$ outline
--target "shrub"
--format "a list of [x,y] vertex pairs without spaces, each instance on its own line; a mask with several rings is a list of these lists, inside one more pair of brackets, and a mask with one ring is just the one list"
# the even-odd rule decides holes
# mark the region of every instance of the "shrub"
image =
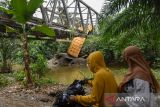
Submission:
[[86,54],[90,54],[89,53],[94,51],[99,50],[102,48],[101,41],[100,43],[101,38],[98,36],[99,37],[95,36],[91,35],[93,36],[87,38],[82,48],[81,52]]
[[58,50],[57,48],[57,53],[66,53],[70,45],[70,43],[66,42],[68,43],[64,42],[59,42],[59,44],[57,46]]
[[46,70],[47,70],[47,64],[46,60],[43,55],[39,54],[37,55],[37,59],[34,64],[33,62],[31,65],[32,73],[37,75],[38,77],[39,78],[40,78],[44,75]]
[[15,79],[18,81],[23,81],[25,77],[25,72],[23,71],[16,71],[18,72],[14,72]]
[[46,84],[44,85],[51,84],[56,84],[56,81],[52,79],[48,78],[42,78],[35,80],[35,83],[39,85],[43,85]]
[[155,69],[153,70],[152,68],[152,71],[158,81],[160,81],[160,69]]
[[1,73],[0,78],[0,86],[5,86],[9,84],[9,82],[7,78],[3,75]]

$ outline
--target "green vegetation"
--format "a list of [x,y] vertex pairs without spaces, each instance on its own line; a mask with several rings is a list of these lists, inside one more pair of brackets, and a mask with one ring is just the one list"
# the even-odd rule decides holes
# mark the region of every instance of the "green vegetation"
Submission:
[[96,50],[99,50],[103,52],[105,59],[106,63],[107,61],[107,66],[108,64],[111,65],[116,64],[120,65],[121,62],[122,64],[122,60],[121,56],[122,52],[123,49],[119,49],[117,46],[117,40],[115,39],[106,40],[105,38],[107,37],[103,36],[100,36],[100,35],[98,36],[92,36],[87,38],[82,49],[81,53],[83,54],[87,54],[87,55],[92,52]]
[[56,81],[51,78],[47,78],[43,77],[44,78],[41,78],[37,80],[35,80],[35,84],[39,85],[43,85],[56,84],[58,82]]
[[150,63],[152,67],[157,67],[159,66],[160,58],[160,25],[159,27],[160,21],[160,17],[159,13],[160,8],[158,6],[160,3],[158,0],[129,0],[114,0],[110,3],[106,1],[107,4],[103,6],[101,13],[102,17],[100,23],[99,21],[101,35],[103,36],[105,44],[104,44],[113,54],[116,57],[115,60],[120,61],[119,57],[122,51],[126,46],[131,45],[135,45],[139,46],[145,55],[146,58]]
[[[52,84],[56,84],[57,82],[51,78],[48,78],[44,77],[44,76],[39,78],[39,77],[36,76],[38,75],[33,72],[32,74],[32,78],[35,84],[38,85],[43,85]],[[25,76],[26,78],[25,74],[26,75],[24,71],[18,71],[16,72],[15,72],[12,74],[14,78],[15,76],[16,81],[18,81],[25,85],[26,84],[26,80]],[[3,84],[7,85],[8,81],[8,80],[4,78],[4,77],[3,75],[1,80],[4,82]]]
[[[99,35],[90,35],[87,37],[85,42],[80,53],[80,56],[86,56],[90,53],[94,51],[99,50],[103,52],[108,66],[113,65],[117,67],[126,66],[124,62],[122,57],[122,53],[124,48],[130,45],[136,45],[140,47],[147,60],[149,61],[155,72],[154,72],[158,80],[160,80],[160,25],[160,2],[157,0],[114,0],[110,3],[106,1],[107,4],[104,5],[100,14],[102,16],[99,22]],[[49,36],[55,36],[55,32],[50,28],[45,25],[41,25],[35,26],[31,28],[27,28],[27,22],[32,18],[33,14],[43,1],[44,0],[13,0],[9,1],[7,0],[4,2],[0,3],[1,7],[0,8],[4,16],[12,19],[19,23],[20,23],[20,29],[14,29],[6,25],[0,25],[0,28],[6,27],[5,28],[4,32],[0,34],[2,38],[0,38],[0,72],[12,72],[12,64],[18,64],[25,65],[24,70],[11,73],[12,76],[17,80],[28,84],[34,82],[40,85],[51,83],[57,83],[50,78],[46,78],[45,75],[47,70],[47,61],[52,58],[55,54],[60,53],[66,53],[70,43],[66,42],[60,42],[45,40],[28,40],[27,36],[34,36],[30,35],[32,31],[39,32]],[[6,75],[1,74],[0,77],[0,86],[4,86],[10,83]],[[7,36],[12,33],[19,35],[20,39],[18,38],[3,38],[4,35]],[[119,72],[123,74],[125,70],[120,68]],[[73,34],[73,29],[71,29]]]
[[2,87],[8,85],[9,83],[8,78],[7,80],[6,76],[2,75],[0,75],[0,87]]
[[[32,62],[30,65],[32,77],[33,82],[38,85],[53,84],[57,83],[52,79],[50,78],[46,78],[44,77],[46,72],[48,71],[47,66],[47,62],[45,61],[47,61],[45,57],[41,54],[37,52],[36,51],[35,49],[33,52],[31,51],[32,53],[30,54],[34,56],[31,57],[33,57],[31,62]],[[26,82],[26,75],[24,71],[16,71],[18,72],[14,72],[13,74],[16,80],[22,82],[25,86]],[[34,49],[33,47],[32,49]]]
[[16,80],[19,81],[23,81],[25,77],[25,72],[23,71],[16,71],[18,72],[14,72],[13,74]]
[[[23,60],[25,67],[24,65],[24,70],[26,73],[27,84],[33,84],[30,71],[30,56],[28,46],[28,35],[30,34],[30,30],[35,31],[39,31],[49,36],[54,36],[55,34],[52,29],[48,27],[45,25],[34,26],[31,30],[31,28],[27,30],[27,23],[32,17],[35,12],[43,2],[43,0],[25,0],[11,0],[8,5],[11,6],[11,9],[6,9],[1,7],[1,10],[4,12],[8,11],[12,11],[11,13],[14,17],[13,16],[14,20],[15,20],[21,24],[21,30],[17,30],[12,28],[7,27],[9,28],[9,32],[14,32],[20,35],[22,44],[23,54]],[[6,29],[6,33],[8,33],[7,31]]]
[[68,43],[61,42],[63,43],[59,42],[57,45],[57,53],[66,53],[68,48],[69,48],[70,43],[66,42]]
[[153,72],[154,70],[154,74],[157,80],[160,81],[160,69],[154,69]]
[[[0,40],[0,60],[2,63],[1,68],[3,71],[4,72],[11,72],[11,63],[13,59],[14,54],[16,53],[16,48],[20,46],[15,42],[18,42],[14,39],[10,39],[2,38]],[[0,34],[3,35],[1,32]]]
[[37,77],[37,78],[41,78],[43,75],[44,77],[44,75],[47,70],[47,64],[46,60],[43,55],[39,54],[38,53],[37,58],[34,63],[31,64],[32,73],[38,76]]
[[4,87],[11,84],[15,82],[15,75],[14,77],[13,73],[3,73],[5,74],[0,74],[0,87]]
[[[15,20],[22,24],[22,27],[23,31],[21,32],[19,32],[19,34],[21,37],[23,45],[22,48],[23,46],[23,52],[24,66],[25,64],[24,69],[26,73],[27,84],[33,84],[30,71],[30,59],[28,45],[28,39],[27,37],[29,33],[26,29],[27,24],[27,20],[28,22],[32,17],[35,12],[43,2],[43,0],[35,0],[37,1],[33,0],[28,1],[26,0],[11,0],[11,5],[13,9],[13,13],[14,13],[13,15],[15,16]],[[39,25],[41,26],[36,26],[33,28],[31,29],[34,31],[40,31],[50,36],[54,36],[55,35],[51,28],[48,28],[47,26]]]

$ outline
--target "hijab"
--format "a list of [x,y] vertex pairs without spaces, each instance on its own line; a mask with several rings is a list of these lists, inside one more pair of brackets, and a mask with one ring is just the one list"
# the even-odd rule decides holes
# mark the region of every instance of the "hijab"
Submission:
[[151,71],[151,70],[147,62],[144,58],[139,48],[135,46],[130,46],[126,48],[125,48],[123,53],[123,57],[128,64],[129,68],[128,66],[128,71],[126,75],[125,75],[123,80],[121,84],[120,85],[120,90],[123,90],[123,86],[129,81],[136,78],[141,79],[147,81],[151,84],[151,86],[154,91],[154,92],[158,92],[159,88],[159,86],[158,82],[155,77]]
[[105,63],[103,54],[99,51],[94,51],[96,52],[93,52],[89,55],[87,59],[87,63],[91,71],[91,72],[95,73],[99,70],[98,69],[102,68],[106,68],[106,64]]

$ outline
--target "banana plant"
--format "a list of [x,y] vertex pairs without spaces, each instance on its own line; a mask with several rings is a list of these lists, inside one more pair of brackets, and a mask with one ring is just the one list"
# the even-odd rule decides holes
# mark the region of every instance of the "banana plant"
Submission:
[[[11,5],[14,17],[15,20],[21,24],[23,31],[19,33],[21,37],[22,41],[23,55],[24,59],[23,57],[24,63],[24,69],[26,73],[27,86],[29,84],[31,84],[32,86],[33,82],[31,76],[30,68],[29,64],[30,66],[30,59],[28,45],[28,32],[26,30],[26,24],[32,17],[35,12],[40,6],[43,2],[43,0],[11,0]],[[44,25],[32,28],[32,30],[37,31],[39,31],[46,34],[46,35],[53,36],[55,35],[53,30],[50,28],[46,26],[42,26]]]

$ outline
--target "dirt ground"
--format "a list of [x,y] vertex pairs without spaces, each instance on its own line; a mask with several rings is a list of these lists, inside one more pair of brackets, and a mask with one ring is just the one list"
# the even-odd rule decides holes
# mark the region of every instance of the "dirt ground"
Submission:
[[61,84],[53,85],[44,86],[38,87],[33,87],[29,89],[25,88],[21,85],[17,83],[16,83],[9,86],[2,88],[1,87],[0,94],[0,107],[52,107],[52,105],[55,99],[55,97],[53,97],[58,91],[66,89],[67,86]]

